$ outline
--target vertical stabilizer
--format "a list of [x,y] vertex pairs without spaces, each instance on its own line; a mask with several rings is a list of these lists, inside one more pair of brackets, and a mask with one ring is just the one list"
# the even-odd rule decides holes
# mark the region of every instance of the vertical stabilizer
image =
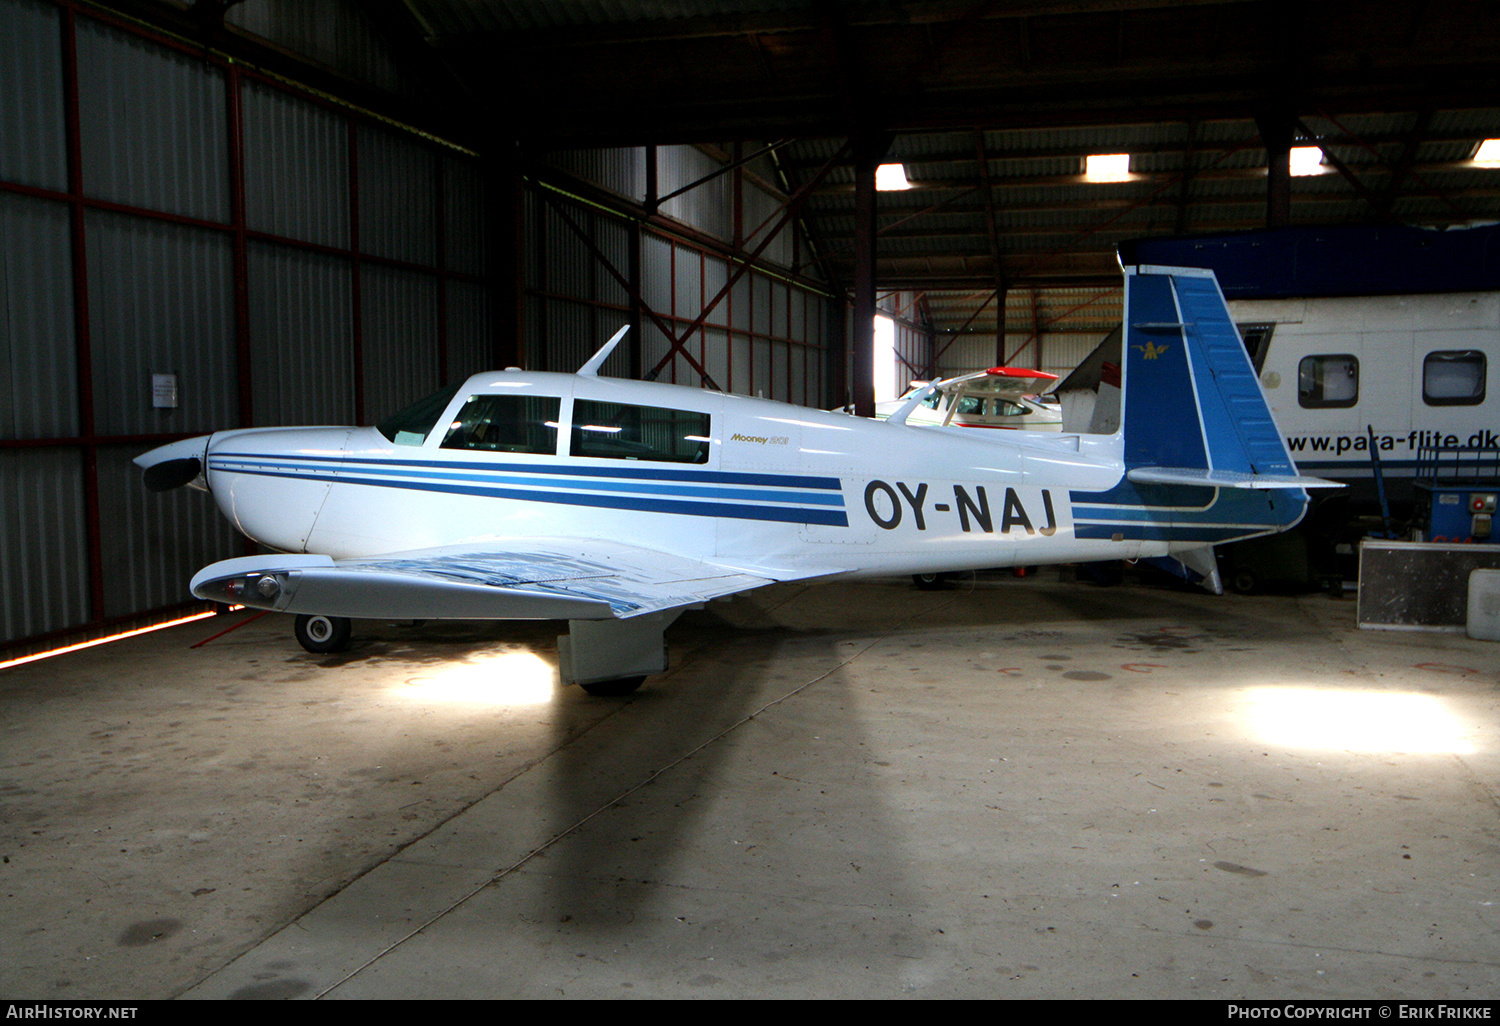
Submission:
[[1256,374],[1211,270],[1141,266],[1125,268],[1126,282],[1123,359],[1124,369],[1124,459],[1131,480],[1152,483],[1200,484],[1221,487],[1258,488],[1312,487],[1330,483],[1299,476],[1266,402]]

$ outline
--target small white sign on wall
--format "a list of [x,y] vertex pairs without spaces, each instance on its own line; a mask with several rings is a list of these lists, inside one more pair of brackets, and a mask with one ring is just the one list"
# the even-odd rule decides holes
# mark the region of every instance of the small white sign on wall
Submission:
[[179,406],[177,374],[152,374],[152,404],[155,409],[173,409]]

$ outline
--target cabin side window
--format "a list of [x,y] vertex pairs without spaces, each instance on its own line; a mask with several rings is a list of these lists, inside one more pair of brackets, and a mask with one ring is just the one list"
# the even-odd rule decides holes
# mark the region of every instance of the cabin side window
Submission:
[[421,446],[461,386],[460,382],[410,406],[378,424],[376,429],[389,440],[398,445]]
[[679,463],[707,463],[711,437],[711,416],[706,413],[583,400],[574,403],[570,454],[574,456]]
[[1351,407],[1357,403],[1359,388],[1359,362],[1355,356],[1347,354],[1306,356],[1300,361],[1298,371],[1298,403],[1305,408],[1328,408]]
[[1423,365],[1423,397],[1426,404],[1432,406],[1461,405],[1477,405],[1483,403],[1486,393],[1487,360],[1484,353],[1476,350],[1436,351],[1426,355]]
[[1013,401],[1001,398],[992,399],[993,414],[997,416],[1022,416],[1031,414],[1030,408]]
[[555,455],[561,401],[559,397],[485,394],[470,397],[449,426],[441,445],[445,449],[462,449],[515,454]]

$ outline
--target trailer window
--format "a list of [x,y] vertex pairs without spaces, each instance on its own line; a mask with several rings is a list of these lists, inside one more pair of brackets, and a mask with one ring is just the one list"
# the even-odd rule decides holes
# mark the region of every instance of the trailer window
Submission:
[[583,400],[577,400],[574,405],[570,451],[572,456],[683,463],[705,463],[708,459],[711,435],[711,417],[706,413]]
[[1348,354],[1307,356],[1300,361],[1298,373],[1298,403],[1305,408],[1353,407],[1357,402],[1359,387],[1359,366],[1357,358]]
[[469,398],[449,426],[441,447],[447,449],[464,449],[494,452],[555,455],[557,446],[557,433],[561,401],[559,397],[512,395],[477,395]]
[[1237,325],[1242,341],[1258,375],[1263,369],[1270,342],[1276,326],[1274,322],[1268,323],[1246,323]]
[[1466,350],[1462,351],[1435,351],[1425,356],[1423,370],[1423,398],[1427,405],[1437,406],[1452,405],[1478,405],[1484,401],[1486,392],[1486,355],[1480,351]]

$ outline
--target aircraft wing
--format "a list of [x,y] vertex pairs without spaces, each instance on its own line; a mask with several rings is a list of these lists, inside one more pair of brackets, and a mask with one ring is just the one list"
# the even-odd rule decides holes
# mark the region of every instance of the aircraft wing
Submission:
[[503,542],[406,552],[377,557],[337,560],[323,555],[273,555],[242,557],[211,564],[192,578],[192,593],[202,599],[283,612],[380,619],[623,619],[694,604],[786,579],[786,574],[771,572],[766,576],[636,546],[587,540],[516,540],[513,547]]
[[985,396],[1014,397],[1045,393],[1054,387],[1059,379],[1057,375],[1038,370],[1006,367],[997,367],[951,378],[938,383],[943,391]]

